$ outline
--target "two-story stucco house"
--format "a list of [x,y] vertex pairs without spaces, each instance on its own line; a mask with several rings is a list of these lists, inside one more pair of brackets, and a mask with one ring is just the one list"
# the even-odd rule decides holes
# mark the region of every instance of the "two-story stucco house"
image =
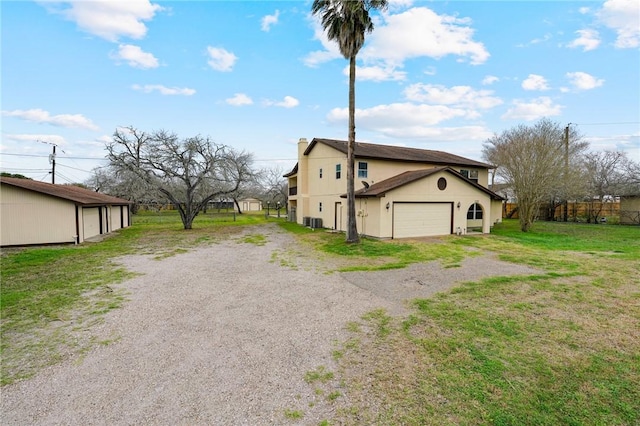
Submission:
[[[355,147],[356,217],[358,232],[363,235],[381,238],[399,238],[459,234],[474,232],[489,233],[492,226],[501,221],[503,197],[487,189],[490,165],[444,152],[358,142]],[[314,138],[309,144],[303,137],[298,144],[298,161],[292,171],[283,176],[288,179],[289,193],[288,205],[291,219],[306,226],[329,228],[339,231],[346,230],[347,141]]]

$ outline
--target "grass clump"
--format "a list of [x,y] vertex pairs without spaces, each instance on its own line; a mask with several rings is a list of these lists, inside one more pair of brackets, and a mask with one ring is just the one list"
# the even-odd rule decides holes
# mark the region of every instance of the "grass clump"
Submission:
[[285,409],[284,414],[287,419],[294,420],[298,420],[303,418],[304,414],[301,410],[297,410]]
[[316,382],[325,383],[333,379],[334,377],[334,373],[326,370],[325,366],[319,366],[314,370],[306,372],[304,378],[306,382],[311,384]]

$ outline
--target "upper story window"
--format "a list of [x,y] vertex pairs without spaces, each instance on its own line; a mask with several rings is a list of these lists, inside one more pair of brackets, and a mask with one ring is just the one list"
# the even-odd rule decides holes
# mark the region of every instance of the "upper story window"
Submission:
[[341,177],[341,164],[336,164],[336,179],[340,179]]
[[321,167],[319,170],[319,178],[321,179],[323,176],[323,170]]
[[368,166],[366,162],[358,162],[358,178],[367,178],[368,176]]
[[464,177],[468,178],[468,179],[477,183],[478,181],[478,170],[461,169],[460,172]]

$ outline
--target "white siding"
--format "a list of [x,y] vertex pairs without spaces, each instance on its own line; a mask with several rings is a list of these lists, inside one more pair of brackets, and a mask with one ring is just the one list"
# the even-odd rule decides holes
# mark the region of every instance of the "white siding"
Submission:
[[65,243],[73,242],[76,234],[76,216],[74,203],[31,191],[24,190],[7,185],[2,185],[0,196],[0,245],[4,246],[36,244]]

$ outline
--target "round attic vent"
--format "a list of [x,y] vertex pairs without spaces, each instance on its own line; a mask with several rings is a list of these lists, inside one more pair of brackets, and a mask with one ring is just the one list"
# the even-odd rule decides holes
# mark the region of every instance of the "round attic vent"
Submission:
[[442,177],[438,179],[437,185],[440,190],[445,190],[447,185],[447,182],[445,178],[443,177]]

